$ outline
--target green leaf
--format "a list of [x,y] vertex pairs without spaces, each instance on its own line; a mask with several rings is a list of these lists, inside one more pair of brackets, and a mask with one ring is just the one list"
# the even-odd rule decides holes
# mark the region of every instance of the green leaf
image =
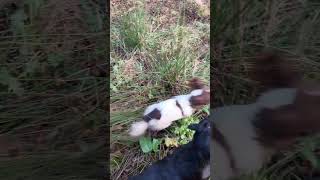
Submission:
[[210,114],[209,111],[209,106],[207,106],[203,108],[203,110],[205,113],[209,115]]
[[177,136],[178,144],[180,145],[188,143],[192,138],[194,133],[195,132],[189,129],[188,128],[189,125],[194,123],[198,123],[199,121],[200,120],[194,117],[187,117],[189,118],[185,118],[180,121],[179,122],[179,126],[175,127],[174,127],[173,131],[176,136]]
[[152,141],[150,137],[143,137],[139,139],[139,142],[141,149],[144,153],[148,153],[152,151],[153,147],[153,145]]
[[154,152],[158,152],[159,150],[159,145],[161,144],[161,140],[157,139],[153,139],[152,144],[152,148]]

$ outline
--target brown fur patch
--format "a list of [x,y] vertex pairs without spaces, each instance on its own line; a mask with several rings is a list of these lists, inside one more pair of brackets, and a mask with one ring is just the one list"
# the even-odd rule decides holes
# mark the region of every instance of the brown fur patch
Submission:
[[147,122],[148,122],[152,119],[156,119],[160,120],[161,116],[161,112],[156,108],[154,110],[147,114],[148,115],[143,116],[143,120]]
[[297,138],[309,135],[312,135],[320,131],[320,96],[314,96],[306,93],[303,89],[299,89],[295,101],[291,104],[272,109],[265,108],[257,115],[257,119],[253,123],[257,130],[258,134],[257,139],[265,145],[280,148],[286,148],[294,143],[297,139]]
[[273,53],[264,53],[259,56],[251,62],[252,65],[249,71],[250,78],[260,83],[263,87],[267,89],[288,87],[292,87],[296,86],[297,82],[301,79],[301,75],[298,71],[294,64],[286,59],[277,54]]
[[209,104],[210,102],[210,91],[204,90],[203,93],[197,96],[192,96],[189,101],[190,101],[191,106],[194,107],[205,105]]
[[199,80],[201,79],[194,77],[196,78],[192,78],[189,82],[188,85],[191,89],[192,90],[198,89],[202,89],[206,86],[205,85],[202,80]]

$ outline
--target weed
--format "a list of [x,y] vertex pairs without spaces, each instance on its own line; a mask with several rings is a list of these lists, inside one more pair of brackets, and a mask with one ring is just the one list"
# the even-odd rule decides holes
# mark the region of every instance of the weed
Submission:
[[152,151],[154,152],[158,152],[159,150],[159,145],[161,144],[162,140],[162,139],[153,138],[147,137],[144,137],[140,138],[139,142],[141,149],[144,153],[148,153]]
[[192,138],[195,132],[189,129],[188,128],[189,125],[194,123],[198,123],[200,121],[197,118],[193,117],[188,117],[190,118],[186,118],[179,121],[177,126],[175,128],[174,126],[173,132],[177,139],[179,145],[187,144]]
[[138,8],[130,12],[123,16],[121,21],[120,28],[120,35],[124,43],[125,47],[128,51],[131,51],[138,47],[138,49],[142,48],[144,42],[143,41],[145,37],[148,32],[147,19],[145,13],[146,12],[142,9]]

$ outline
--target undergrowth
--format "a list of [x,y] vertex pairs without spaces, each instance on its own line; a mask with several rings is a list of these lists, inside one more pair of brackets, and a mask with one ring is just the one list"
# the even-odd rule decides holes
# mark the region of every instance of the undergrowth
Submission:
[[[106,144],[105,137],[107,116],[105,106],[107,88],[106,87],[106,58],[107,45],[105,40],[106,34],[104,27],[106,23],[106,14],[96,1],[28,0],[18,2],[14,0],[9,0],[0,3],[0,113],[0,150],[2,158],[0,162],[0,179],[14,180],[21,179],[98,179],[106,175],[106,159],[103,152]],[[101,65],[105,68],[98,69]]]

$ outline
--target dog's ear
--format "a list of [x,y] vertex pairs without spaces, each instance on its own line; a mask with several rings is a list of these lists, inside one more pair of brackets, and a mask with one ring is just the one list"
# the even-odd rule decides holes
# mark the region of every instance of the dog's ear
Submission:
[[277,148],[281,149],[286,148],[294,143],[298,138],[306,136],[311,135],[320,131],[320,114],[317,110],[319,106],[314,106],[313,102],[309,101],[302,102],[298,101],[304,105],[295,103],[287,105],[272,109],[264,109],[260,111],[253,122],[253,126],[256,128],[258,135],[258,140],[263,144]]
[[250,79],[256,81],[266,89],[279,88],[295,87],[302,77],[300,72],[297,69],[296,63],[292,62],[280,55],[275,53],[267,52],[269,53],[263,53],[258,56],[252,60],[249,60],[249,73]]
[[200,121],[200,122],[196,124],[192,124],[188,126],[189,129],[197,131],[202,131],[208,129],[212,128],[211,127],[211,122],[207,119],[209,118],[206,118]]
[[299,137],[300,132],[304,128],[300,128],[298,124],[297,124],[299,117],[297,113],[292,106],[285,106],[274,109],[270,109],[266,108],[260,111],[256,117],[256,118],[252,123],[256,130],[257,134],[257,140],[262,144],[273,148],[282,149],[288,146],[295,141],[292,140]]
[[210,90],[203,90],[202,94],[195,96],[191,96],[190,100],[189,100],[192,107],[200,106],[209,104],[210,102]]
[[198,79],[200,78],[194,77],[196,78],[191,78],[193,79],[189,80],[188,85],[189,86],[191,90],[199,89],[203,89],[205,86],[205,85],[202,80]]

